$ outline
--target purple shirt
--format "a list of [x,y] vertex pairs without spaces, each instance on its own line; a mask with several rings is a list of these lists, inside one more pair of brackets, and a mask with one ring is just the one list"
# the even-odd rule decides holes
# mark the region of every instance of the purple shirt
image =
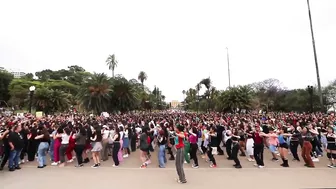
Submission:
[[198,139],[197,136],[195,136],[191,134],[190,134],[189,138],[189,142],[192,144],[196,144]]

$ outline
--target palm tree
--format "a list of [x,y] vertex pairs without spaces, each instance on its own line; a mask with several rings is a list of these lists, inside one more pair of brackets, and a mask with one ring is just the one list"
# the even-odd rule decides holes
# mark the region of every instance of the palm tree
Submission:
[[116,58],[114,54],[110,55],[109,55],[106,61],[106,65],[108,66],[109,70],[113,71],[112,72],[112,76],[114,79],[114,71],[118,64],[118,60],[117,62]]
[[200,83],[201,84],[205,86],[207,90],[205,94],[205,95],[208,100],[208,107],[209,109],[209,104],[210,102],[209,101],[210,95],[211,81],[209,76],[208,78],[202,79]]
[[111,105],[110,109],[114,111],[119,110],[122,112],[130,111],[135,109],[139,107],[141,103],[141,100],[139,100],[142,93],[138,93],[137,86],[130,82],[126,79],[122,77],[117,77],[111,80],[112,92],[110,93],[111,97]]
[[144,81],[148,79],[146,78],[148,78],[146,73],[144,71],[140,71],[139,76],[138,74],[138,79],[141,83],[143,87],[144,90]]
[[183,98],[185,102],[185,97],[186,91],[184,90],[182,90]]
[[90,79],[82,85],[79,92],[78,93],[77,97],[81,106],[85,109],[89,111],[93,111],[94,113],[99,114],[102,112],[107,111],[107,108],[111,98],[110,95],[111,89],[109,83],[108,78],[104,73],[100,74],[94,73]]

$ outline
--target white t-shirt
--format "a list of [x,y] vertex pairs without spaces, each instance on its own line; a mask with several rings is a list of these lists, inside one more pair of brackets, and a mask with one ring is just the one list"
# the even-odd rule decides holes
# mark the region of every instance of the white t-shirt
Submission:
[[124,133],[124,138],[128,138],[128,131],[127,129]]
[[104,130],[102,137],[102,139],[107,139],[109,137],[110,131],[108,130]]
[[62,134],[61,135],[61,140],[62,138],[61,144],[69,144],[69,140],[70,136],[64,133]]

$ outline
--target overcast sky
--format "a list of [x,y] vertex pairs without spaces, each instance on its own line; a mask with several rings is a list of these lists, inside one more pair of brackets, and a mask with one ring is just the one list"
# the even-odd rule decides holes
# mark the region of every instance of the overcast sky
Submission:
[[[46,0],[0,1],[0,66],[27,72],[35,72],[44,69],[55,70],[65,68],[70,65],[79,65],[92,72],[104,72],[112,76],[105,63],[108,54],[116,54],[119,64],[115,72],[123,75],[129,79],[136,78],[141,70],[147,72],[148,80],[144,83],[152,89],[157,84],[169,100],[182,100],[182,90],[193,87],[203,78],[210,76],[214,86],[224,90],[228,85],[226,47],[229,47],[231,70],[231,85],[241,85],[276,77],[288,88],[304,87],[316,84],[316,76],[306,0],[200,0],[109,0],[105,1],[67,0],[50,1]],[[336,78],[336,0],[311,0],[311,7],[322,86],[325,85]]]

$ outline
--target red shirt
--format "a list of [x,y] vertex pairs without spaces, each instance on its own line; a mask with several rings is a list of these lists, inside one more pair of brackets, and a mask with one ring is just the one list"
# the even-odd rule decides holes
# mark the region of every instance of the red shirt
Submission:
[[254,144],[263,144],[263,138],[258,134],[260,133],[254,133],[253,140],[254,138]]
[[[175,146],[177,149],[182,148],[185,146],[184,143],[184,138],[183,138],[176,136],[175,141]],[[184,134],[185,135],[182,131],[181,134]],[[179,132],[178,134],[180,134]]]

